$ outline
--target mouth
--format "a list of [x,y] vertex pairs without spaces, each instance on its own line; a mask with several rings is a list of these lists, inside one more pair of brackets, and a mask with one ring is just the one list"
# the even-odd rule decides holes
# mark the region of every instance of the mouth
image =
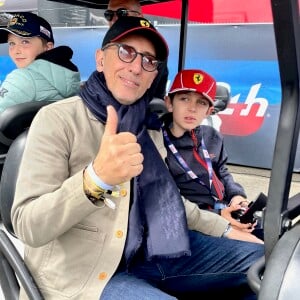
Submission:
[[139,87],[139,83],[134,80],[130,80],[122,76],[120,76],[120,78],[125,85],[129,87],[133,87],[134,88]]
[[18,58],[20,57],[14,59],[17,61],[23,61],[27,59],[25,58]]
[[184,120],[188,122],[192,122],[196,121],[196,118],[189,116],[188,116],[183,119],[186,119]]

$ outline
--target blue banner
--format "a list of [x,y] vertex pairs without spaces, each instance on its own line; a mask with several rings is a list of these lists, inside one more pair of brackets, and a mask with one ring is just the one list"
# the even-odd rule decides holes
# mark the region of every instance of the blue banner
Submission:
[[[209,25],[189,24],[188,29],[185,68],[197,68],[202,69],[213,75],[217,81],[226,85],[231,90],[231,99],[227,109],[212,117],[210,121],[224,136],[225,146],[228,152],[230,163],[263,168],[271,168],[281,101],[281,89],[273,28],[271,24]],[[96,28],[55,28],[54,33],[56,45],[68,45],[74,50],[73,61],[79,68],[82,80],[84,82],[95,69],[95,52],[100,46],[108,27],[100,27]],[[157,28],[168,42],[170,50],[168,65],[169,71],[169,84],[177,72],[178,68],[179,42],[179,25],[162,25]],[[7,45],[0,45],[0,81],[4,78],[7,73],[14,68],[7,54]],[[300,155],[296,155],[295,170],[300,170]]]

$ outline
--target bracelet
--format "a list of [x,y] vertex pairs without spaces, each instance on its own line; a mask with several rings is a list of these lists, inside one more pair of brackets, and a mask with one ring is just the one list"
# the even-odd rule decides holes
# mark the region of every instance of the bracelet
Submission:
[[[98,201],[102,201],[107,206],[112,209],[116,209],[116,204],[111,200],[108,198],[106,198],[106,195],[113,195],[114,192],[110,190],[105,190],[100,187],[93,181],[91,177],[89,179],[91,180],[87,180],[85,176],[83,179],[83,188],[86,195],[89,200],[94,204]],[[89,173],[88,176],[90,176]]]
[[105,191],[101,189],[100,189],[92,182],[90,183],[94,184],[94,187],[93,187],[88,184],[86,179],[84,177],[83,182],[83,188],[85,193],[89,200],[90,200],[94,203],[99,200],[102,201],[104,201],[104,195]]
[[229,223],[226,228],[222,235],[222,237],[225,237],[226,238],[232,229],[232,227],[230,223]]
[[100,189],[107,190],[112,190],[113,188],[113,186],[107,184],[102,181],[95,172],[93,166],[93,162],[91,162],[88,166],[86,170],[91,178],[94,182]]

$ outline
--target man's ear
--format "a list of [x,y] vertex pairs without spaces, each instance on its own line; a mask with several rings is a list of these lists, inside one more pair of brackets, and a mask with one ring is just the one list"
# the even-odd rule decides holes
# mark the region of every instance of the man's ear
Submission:
[[103,60],[104,58],[103,53],[104,53],[101,49],[97,49],[95,54],[96,68],[98,72],[102,72],[103,70],[103,65],[104,67]]
[[172,102],[170,97],[166,95],[164,98],[165,102],[165,105],[168,111],[169,112],[173,112],[173,107]]

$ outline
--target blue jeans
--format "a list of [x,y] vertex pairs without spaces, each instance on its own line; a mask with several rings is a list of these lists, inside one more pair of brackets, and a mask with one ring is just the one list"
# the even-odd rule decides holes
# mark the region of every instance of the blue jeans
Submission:
[[256,299],[256,295],[251,290],[248,285],[246,272],[251,265],[259,258],[264,255],[264,246],[259,244],[245,242],[208,236],[194,231],[189,231],[190,236],[192,255],[173,259],[158,259],[149,262],[143,259],[143,255],[138,256],[127,271],[120,271],[116,273],[107,285],[101,297],[101,300],[113,300],[117,299],[128,300],[154,300],[185,299],[189,300],[196,299],[209,299],[215,297],[230,297],[231,300],[252,299]]

